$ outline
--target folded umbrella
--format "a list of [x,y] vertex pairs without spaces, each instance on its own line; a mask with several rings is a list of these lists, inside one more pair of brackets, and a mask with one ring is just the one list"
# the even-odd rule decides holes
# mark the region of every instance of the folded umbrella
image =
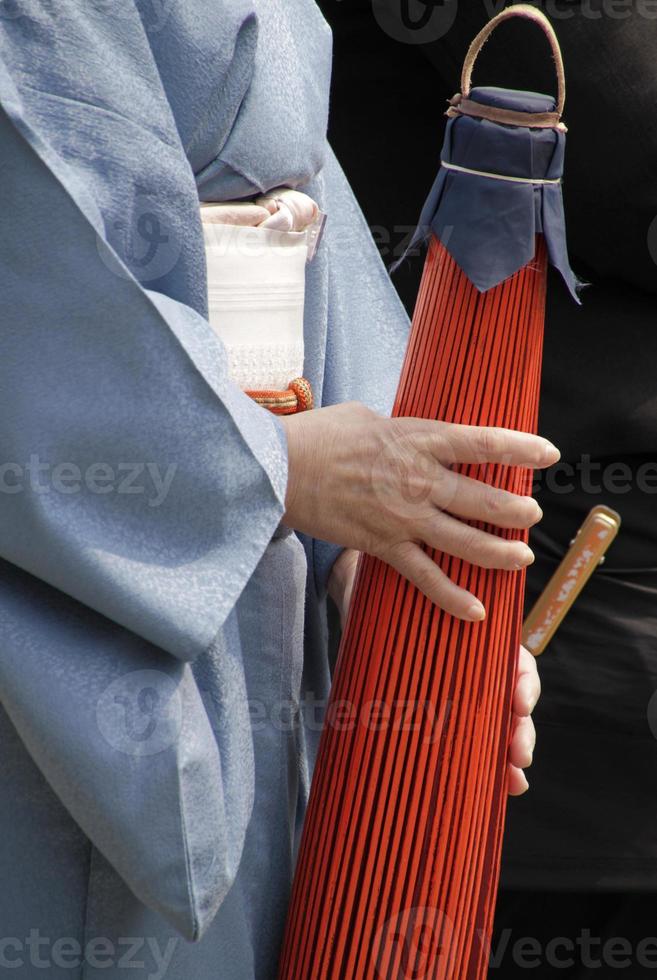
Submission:
[[[440,552],[429,553],[450,579],[482,598],[488,612],[485,622],[462,622],[445,613],[384,562],[369,556],[362,557],[340,652],[303,835],[279,974],[281,980],[351,980],[367,978],[484,978],[486,971],[506,803],[506,759],[511,730],[513,690],[523,611],[524,573],[484,569]],[[503,11],[474,39],[464,65],[461,93],[451,101],[440,170],[424,209],[414,241],[430,241],[393,414],[535,432],[537,423],[548,259],[559,269],[575,298],[579,285],[568,264],[561,193],[565,130],[561,120],[566,89],[558,42],[547,19],[533,7],[518,4]],[[499,22],[517,14],[538,23],[551,41],[559,83],[558,101],[540,94],[469,86],[475,57]],[[459,466],[469,476],[521,495],[531,493],[532,473],[514,466]],[[500,536],[526,540],[528,534],[481,525]]]

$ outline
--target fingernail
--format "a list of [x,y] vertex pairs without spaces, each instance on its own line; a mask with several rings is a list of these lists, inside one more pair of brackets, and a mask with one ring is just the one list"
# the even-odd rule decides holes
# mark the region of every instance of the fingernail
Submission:
[[539,504],[535,501],[533,497],[528,496],[524,499],[531,503],[535,511],[535,515],[534,522],[536,523],[541,520],[543,516],[543,512]]
[[561,455],[557,447],[553,445],[550,441],[546,440],[545,441],[543,456],[543,462],[552,464],[556,462],[560,459]]
[[477,601],[470,606],[468,610],[468,618],[473,621],[481,621],[485,619],[486,614],[484,606],[479,602]]
[[520,554],[519,560],[515,563],[514,568],[516,570],[520,570],[532,564],[535,560],[535,556],[532,550],[528,546],[524,545],[520,550],[519,548]]

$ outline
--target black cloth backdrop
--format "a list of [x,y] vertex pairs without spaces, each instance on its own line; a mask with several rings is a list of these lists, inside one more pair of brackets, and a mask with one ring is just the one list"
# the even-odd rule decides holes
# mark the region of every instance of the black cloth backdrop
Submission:
[[[577,308],[557,276],[552,277],[548,308],[540,430],[562,449],[562,462],[535,487],[546,518],[531,540],[538,557],[528,579],[528,604],[538,595],[589,508],[604,502],[621,512],[624,523],[619,539],[540,662],[544,694],[536,712],[538,741],[529,794],[509,805],[502,885],[516,889],[657,890],[657,740],[657,705],[650,700],[657,689],[657,159],[657,22],[649,5],[628,7],[590,0],[585,4],[555,1],[551,6],[564,53],[568,85],[565,119],[569,127],[564,193],[571,259],[576,272],[591,283]],[[330,136],[388,263],[417,218],[438,166],[446,99],[458,90],[462,60],[472,36],[499,7],[488,0],[461,1],[453,27],[427,46],[402,43],[380,27],[367,0],[326,0],[320,5],[334,30],[335,58]],[[549,51],[539,31],[529,24],[503,24],[485,47],[475,70],[475,83],[555,91]],[[393,279],[411,312],[423,261],[418,256],[402,266]]]

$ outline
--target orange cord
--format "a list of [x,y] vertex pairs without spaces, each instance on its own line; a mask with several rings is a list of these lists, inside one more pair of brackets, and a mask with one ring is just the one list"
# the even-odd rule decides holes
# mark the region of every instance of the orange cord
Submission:
[[260,405],[277,415],[288,415],[313,409],[313,396],[310,384],[305,378],[298,378],[291,381],[287,389],[283,391],[270,389],[248,390],[245,393]]

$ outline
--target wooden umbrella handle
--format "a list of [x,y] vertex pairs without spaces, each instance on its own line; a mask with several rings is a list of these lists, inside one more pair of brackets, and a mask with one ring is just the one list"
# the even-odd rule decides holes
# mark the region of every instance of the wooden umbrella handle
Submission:
[[472,73],[476,59],[488,38],[497,26],[504,21],[514,17],[520,17],[531,20],[540,26],[548,38],[553,53],[558,85],[557,110],[559,119],[563,115],[566,93],[565,74],[562,54],[556,34],[548,18],[538,9],[528,4],[514,4],[505,9],[489,21],[487,25],[476,35],[469,48],[464,61],[461,79],[461,95],[467,99],[470,94]]
[[522,639],[523,645],[537,657],[544,651],[591,576],[603,561],[606,553],[619,531],[621,524],[621,516],[606,505],[598,505],[591,510],[571,543],[568,551],[527,617],[523,626]]

